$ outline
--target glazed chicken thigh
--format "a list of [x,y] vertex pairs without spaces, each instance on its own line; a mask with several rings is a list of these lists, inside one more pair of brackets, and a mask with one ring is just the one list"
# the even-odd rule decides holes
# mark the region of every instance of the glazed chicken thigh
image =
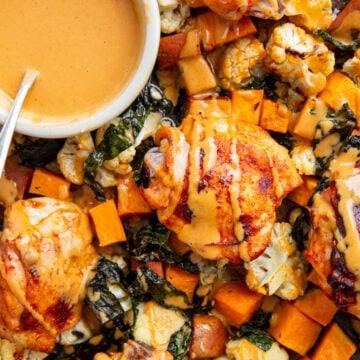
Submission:
[[79,320],[81,316],[82,303],[85,293],[85,285],[91,270],[94,266],[97,259],[97,254],[91,244],[92,238],[92,232],[88,218],[76,204],[43,197],[17,201],[6,209],[4,229],[0,242],[1,257],[0,262],[0,304],[0,337],[7,339],[15,343],[19,349],[27,348],[50,353],[55,345],[55,340],[58,333],[74,326]]
[[142,186],[142,193],[153,208],[157,209],[158,219],[167,227],[175,232],[180,240],[190,246],[195,252],[208,259],[220,259],[227,258],[231,263],[235,264],[242,260],[249,261],[260,255],[268,245],[276,217],[275,210],[287,194],[301,184],[301,179],[293,165],[286,149],[274,141],[266,131],[251,123],[237,122],[233,118],[207,117],[188,115],[179,128],[163,127],[156,134],[157,147],[146,153],[144,164],[149,180],[148,186]]

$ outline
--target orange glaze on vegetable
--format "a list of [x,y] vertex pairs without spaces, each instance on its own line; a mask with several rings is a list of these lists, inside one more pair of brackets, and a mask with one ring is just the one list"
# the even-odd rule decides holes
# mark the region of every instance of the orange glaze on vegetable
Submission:
[[16,93],[25,68],[34,68],[40,70],[40,75],[25,102],[24,108],[37,114],[53,116],[66,116],[95,111],[122,89],[136,67],[142,36],[135,6],[131,0],[19,0],[5,0],[1,2],[0,21],[0,88],[13,98]]

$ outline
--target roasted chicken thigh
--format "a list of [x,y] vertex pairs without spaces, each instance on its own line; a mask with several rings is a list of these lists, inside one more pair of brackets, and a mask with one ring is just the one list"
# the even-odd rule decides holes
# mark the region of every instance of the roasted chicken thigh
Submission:
[[293,165],[286,149],[278,144],[268,133],[257,126],[246,122],[238,122],[230,117],[207,117],[188,115],[179,128],[163,127],[155,134],[158,147],[148,151],[144,162],[149,181],[148,186],[142,186],[142,193],[152,207],[156,209],[160,222],[175,232],[180,240],[187,244],[197,253],[208,259],[228,259],[235,264],[242,260],[249,261],[260,255],[268,245],[276,217],[275,210],[287,194],[301,184],[301,179]]
[[92,238],[92,233],[88,218],[78,206],[73,203],[43,197],[17,201],[6,209],[4,229],[0,242],[0,304],[0,337],[7,339],[15,343],[19,349],[31,349],[50,353],[55,345],[56,336],[61,332],[74,326],[81,318],[82,301],[85,295],[85,286],[89,275],[97,259],[97,254],[91,244]]

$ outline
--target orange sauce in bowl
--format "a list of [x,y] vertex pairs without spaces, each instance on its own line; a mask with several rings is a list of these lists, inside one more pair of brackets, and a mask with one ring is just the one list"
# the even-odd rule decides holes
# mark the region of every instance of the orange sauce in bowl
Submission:
[[142,29],[135,5],[131,0],[2,0],[0,14],[0,89],[13,99],[26,68],[33,68],[39,70],[40,74],[25,100],[24,109],[31,112],[45,116],[71,116],[95,111],[118,94],[124,87],[137,66],[143,39]]

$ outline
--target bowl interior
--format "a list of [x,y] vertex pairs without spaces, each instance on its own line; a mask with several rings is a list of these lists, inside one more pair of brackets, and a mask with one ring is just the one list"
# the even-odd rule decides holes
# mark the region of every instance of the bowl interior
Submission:
[[[144,86],[151,74],[156,60],[160,35],[160,17],[158,7],[157,0],[133,0],[137,10],[140,22],[143,27],[143,34],[140,54],[137,65],[134,72],[125,86],[118,95],[105,105],[94,112],[90,113],[84,113],[76,116],[58,117],[46,117],[23,110],[21,112],[16,125],[16,132],[26,135],[47,138],[63,138],[73,136],[84,132],[93,130],[100,127],[115,117],[119,115],[133,102]],[[4,92],[0,90],[0,123],[3,123],[12,105],[12,101]]]

